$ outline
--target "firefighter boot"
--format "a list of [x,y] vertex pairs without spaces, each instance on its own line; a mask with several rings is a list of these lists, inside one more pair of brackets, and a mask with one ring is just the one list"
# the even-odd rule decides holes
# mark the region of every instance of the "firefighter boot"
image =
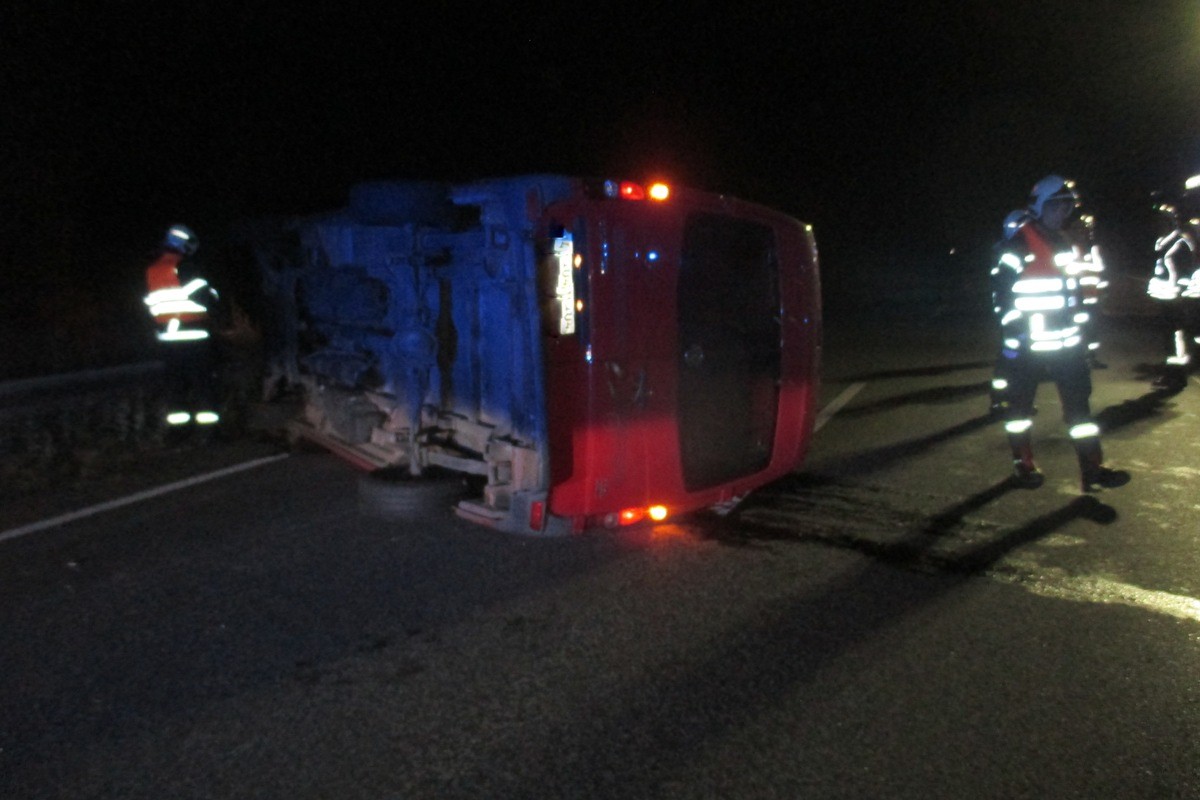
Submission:
[[1027,431],[1019,433],[1010,433],[1009,437],[1013,458],[1013,474],[1011,478],[1012,483],[1019,488],[1036,489],[1044,484],[1044,475],[1035,464],[1033,457],[1031,441],[1031,434]]
[[1122,486],[1129,482],[1131,478],[1130,473],[1124,470],[1115,470],[1103,465],[1103,457],[1099,439],[1094,436],[1075,442],[1081,473],[1081,488],[1084,493],[1094,492],[1107,488],[1114,488]]

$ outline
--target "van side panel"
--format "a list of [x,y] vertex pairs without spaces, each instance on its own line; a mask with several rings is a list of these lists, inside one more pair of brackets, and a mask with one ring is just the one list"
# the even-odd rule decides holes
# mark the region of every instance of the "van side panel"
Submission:
[[[583,265],[590,293],[589,334],[576,343],[559,342],[548,347],[548,388],[555,401],[550,410],[552,479],[550,511],[563,516],[589,516],[657,504],[694,508],[738,496],[796,467],[806,452],[813,420],[820,345],[820,310],[815,247],[809,230],[792,219],[756,206],[698,193],[684,193],[674,202],[661,205],[592,202],[559,211],[561,216],[587,219],[588,242]],[[689,298],[685,240],[689,222],[698,215],[729,221],[733,246],[741,235],[758,249],[758,282],[741,287],[742,306],[724,322],[729,329],[708,353],[689,350],[680,298]],[[736,280],[743,265],[714,265],[716,279],[697,285],[691,302],[706,310],[691,320],[693,331],[703,331],[708,311],[721,321],[721,302],[738,293],[738,286],[721,291],[720,281]],[[688,361],[707,357],[717,362],[717,377],[708,383],[688,379]],[[700,408],[700,433],[689,429],[680,407]],[[701,480],[689,479],[684,462],[692,446],[693,458],[700,464]],[[732,258],[737,249],[727,244],[713,248],[715,258]]]
[[533,279],[532,229],[544,203],[572,194],[575,182],[551,176],[529,176],[453,187],[433,184],[381,183],[354,187],[349,208],[296,223],[305,256],[295,267],[298,338],[294,372],[304,377],[309,401],[306,416],[312,433],[362,449],[366,462],[425,465],[440,447],[450,456],[481,460],[489,440],[502,440],[506,445],[543,450],[546,442],[544,368]]

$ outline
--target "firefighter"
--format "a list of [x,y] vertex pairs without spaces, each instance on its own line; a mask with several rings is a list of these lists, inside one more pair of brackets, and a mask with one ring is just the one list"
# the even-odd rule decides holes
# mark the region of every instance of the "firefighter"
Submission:
[[164,421],[170,429],[209,428],[221,421],[217,406],[216,367],[212,338],[212,321],[219,296],[205,279],[196,274],[188,259],[195,254],[199,243],[193,231],[184,225],[174,225],[169,228],[154,260],[146,269],[147,292],[144,301],[154,322],[166,378],[166,409]]
[[[990,411],[993,416],[1001,416],[1008,410],[1008,362],[1002,346],[996,358],[990,389]],[[1003,253],[1009,240],[1013,238],[1021,227],[1030,219],[1029,212],[1024,209],[1011,211],[1002,224],[1003,239],[995,246],[998,252]],[[1000,267],[994,267],[991,272],[993,283],[993,300],[999,296],[999,287],[995,285],[998,280],[1002,280]],[[994,305],[993,309],[999,320],[1004,312],[1000,307]]]
[[1033,404],[1040,380],[1050,378],[1057,386],[1069,435],[1077,454],[1084,493],[1124,485],[1130,474],[1104,466],[1098,426],[1090,412],[1091,379],[1083,328],[1090,316],[1078,278],[1068,271],[1076,256],[1064,228],[1080,203],[1073,182],[1052,174],[1034,186],[1027,217],[1013,221],[1012,234],[1002,248],[993,278],[993,305],[1000,317],[1003,367],[1008,382],[1005,430],[1012,450],[1014,483],[1025,488],[1038,488],[1045,480],[1034,460],[1032,448]]
[[1064,231],[1070,241],[1074,258],[1067,266],[1067,274],[1077,280],[1083,304],[1088,312],[1088,321],[1081,325],[1089,366],[1094,369],[1103,369],[1108,367],[1099,357],[1100,342],[1096,328],[1100,307],[1109,285],[1105,273],[1105,265],[1098,245],[1095,240],[1095,217],[1078,206],[1064,225]]
[[1197,245],[1195,234],[1174,205],[1160,202],[1154,209],[1159,215],[1162,234],[1155,241],[1156,261],[1154,271],[1147,288],[1148,295],[1158,302],[1165,330],[1166,354],[1164,370],[1153,383],[1155,389],[1174,393],[1185,389],[1194,351],[1200,334],[1200,321],[1197,310],[1200,305],[1200,271],[1197,267]]

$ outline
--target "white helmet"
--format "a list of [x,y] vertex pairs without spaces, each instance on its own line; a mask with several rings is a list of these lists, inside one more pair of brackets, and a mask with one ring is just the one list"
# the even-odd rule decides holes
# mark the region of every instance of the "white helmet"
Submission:
[[1046,202],[1053,200],[1069,199],[1078,206],[1079,197],[1075,189],[1075,182],[1055,174],[1051,174],[1038,181],[1031,191],[1029,202],[1029,209],[1033,216],[1040,219]]
[[164,239],[163,246],[185,255],[191,255],[197,250],[199,243],[195,233],[188,227],[177,223],[169,228]]

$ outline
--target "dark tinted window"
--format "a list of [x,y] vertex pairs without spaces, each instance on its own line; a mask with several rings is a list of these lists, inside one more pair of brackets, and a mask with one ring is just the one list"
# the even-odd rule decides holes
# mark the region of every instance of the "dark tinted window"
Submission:
[[686,223],[678,292],[680,343],[680,377],[679,422],[685,484],[690,491],[712,486],[762,470],[769,463],[774,436],[780,373],[780,336],[778,270],[774,230],[758,223],[714,214],[695,214]]

